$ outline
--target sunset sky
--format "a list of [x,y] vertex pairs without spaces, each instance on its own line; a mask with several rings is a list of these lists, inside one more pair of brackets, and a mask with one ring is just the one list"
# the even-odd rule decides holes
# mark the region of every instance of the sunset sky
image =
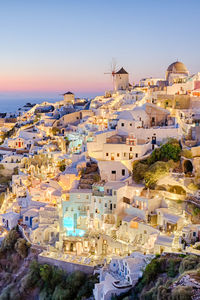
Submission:
[[79,96],[91,96],[101,93],[113,86],[109,75],[104,75],[104,72],[109,72],[112,58],[116,59],[118,66],[123,66],[130,74],[130,82],[136,82],[143,77],[153,76],[164,77],[166,69],[170,63],[179,60],[185,63],[191,74],[200,71],[200,47],[199,30],[200,0],[170,0],[166,1],[156,0],[145,0],[141,1],[129,0],[104,0],[98,1],[88,0],[7,0],[0,2],[0,101],[7,99],[16,99],[26,97],[57,97],[62,93],[69,90],[73,91]]

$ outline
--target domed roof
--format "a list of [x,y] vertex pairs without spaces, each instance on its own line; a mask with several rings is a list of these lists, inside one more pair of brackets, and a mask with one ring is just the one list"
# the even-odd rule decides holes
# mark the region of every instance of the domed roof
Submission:
[[186,67],[182,62],[177,61],[169,65],[168,70],[167,68],[167,72],[180,73],[188,73],[188,71]]

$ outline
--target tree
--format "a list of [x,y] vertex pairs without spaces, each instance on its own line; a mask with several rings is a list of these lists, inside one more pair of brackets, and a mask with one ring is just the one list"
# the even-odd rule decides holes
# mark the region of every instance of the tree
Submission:
[[169,164],[161,161],[157,161],[159,162],[156,162],[151,166],[150,167],[146,173],[145,172],[144,178],[146,187],[150,188],[154,188],[156,183],[159,179],[167,174],[168,174],[170,167],[169,169]]
[[177,140],[171,139],[173,140],[170,140],[159,148],[155,149],[151,155],[148,159],[148,164],[150,164],[150,165],[156,162],[157,161],[167,161],[172,160],[176,162],[180,160],[181,150],[181,148]]
[[137,161],[133,163],[133,167],[132,176],[134,180],[136,183],[140,183],[143,180],[148,169],[148,165],[144,163],[139,162],[141,161]]

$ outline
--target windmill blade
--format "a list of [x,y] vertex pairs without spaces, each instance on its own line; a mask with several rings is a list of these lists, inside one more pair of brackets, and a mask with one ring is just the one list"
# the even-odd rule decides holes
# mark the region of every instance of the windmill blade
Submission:
[[116,59],[114,58],[112,58],[111,67],[111,72],[113,76],[114,76],[117,71],[118,68]]

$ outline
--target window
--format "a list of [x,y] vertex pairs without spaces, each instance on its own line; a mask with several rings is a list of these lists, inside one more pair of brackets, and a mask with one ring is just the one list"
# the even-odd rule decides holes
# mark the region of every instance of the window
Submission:
[[107,207],[107,203],[105,203],[105,207]]
[[138,157],[138,153],[136,153],[135,155],[136,159]]
[[130,123],[130,126],[132,126],[132,123]]
[[27,217],[29,216],[25,216],[25,221],[28,221],[29,218]]
[[99,199],[99,204],[101,204],[101,199]]
[[124,123],[121,123],[121,127],[124,127]]
[[193,232],[193,237],[196,237],[196,232]]
[[116,174],[116,170],[112,170],[111,172],[112,174]]
[[94,202],[96,202],[96,198],[94,198]]
[[113,205],[114,209],[116,208],[116,204]]
[[86,195],[86,199],[88,200],[89,199],[89,195]]
[[80,195],[81,194],[77,195],[77,198],[80,199]]
[[124,157],[126,157],[126,153],[124,153]]
[[65,209],[66,213],[68,211],[68,207],[66,207]]
[[116,191],[114,191],[114,195],[116,196]]
[[125,169],[122,169],[122,176],[125,176]]
[[106,153],[106,156],[109,156],[109,153]]
[[144,230],[144,234],[147,234],[147,232],[148,231]]
[[132,151],[132,147],[130,147],[130,151]]
[[121,156],[119,155],[121,154],[117,153],[117,157]]

